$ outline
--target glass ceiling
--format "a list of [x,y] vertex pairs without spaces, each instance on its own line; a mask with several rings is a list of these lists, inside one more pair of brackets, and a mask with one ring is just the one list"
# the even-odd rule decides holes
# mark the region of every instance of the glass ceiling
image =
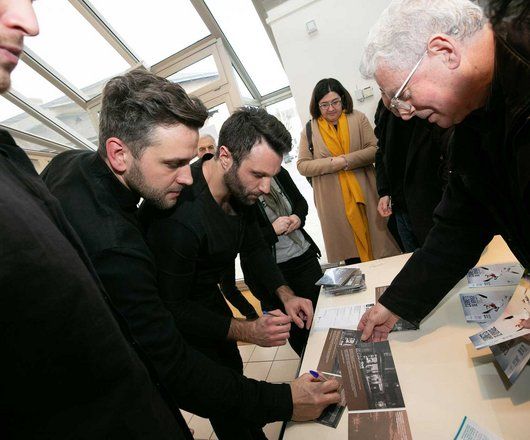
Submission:
[[230,8],[225,0],[206,0],[206,4],[216,19],[233,48],[257,87],[262,96],[289,85],[287,77],[260,19],[256,10],[250,0],[230,0]]
[[[131,69],[141,67],[157,72],[163,70],[170,80],[180,83],[188,92],[207,90],[207,86],[218,84],[220,68],[211,54],[190,64],[185,61],[187,56],[192,54],[209,41],[223,41],[230,59],[228,68],[234,76],[228,81],[241,92],[243,102],[259,103],[265,94],[269,103],[275,92],[284,93],[289,84],[278,56],[260,17],[251,0],[151,0],[147,2],[123,0],[47,0],[33,3],[40,26],[40,35],[25,39],[26,53],[12,75],[12,93],[18,103],[21,99],[31,110],[25,111],[4,98],[0,98],[0,124],[56,141],[70,148],[97,147],[97,103],[106,80]],[[64,127],[73,134],[74,143],[62,136],[57,127]]]
[[[128,69],[129,65],[116,51],[67,0],[48,0],[33,2],[39,23],[40,31],[39,36],[25,38],[25,45],[78,88],[83,89],[116,75]],[[94,89],[90,95],[99,94],[99,89]]]
[[92,0],[90,1],[116,31],[148,65],[152,65],[187,47],[211,34],[195,9],[188,0],[149,0],[147,8],[145,1],[115,0]]

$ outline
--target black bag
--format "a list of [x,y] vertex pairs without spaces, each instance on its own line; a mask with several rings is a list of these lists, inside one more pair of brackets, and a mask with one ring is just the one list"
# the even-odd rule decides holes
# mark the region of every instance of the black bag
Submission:
[[[313,157],[314,148],[313,145],[312,135],[311,120],[309,120],[306,124],[306,135],[308,143],[308,149],[310,152]],[[306,178],[311,186],[312,186],[312,177],[306,177]]]

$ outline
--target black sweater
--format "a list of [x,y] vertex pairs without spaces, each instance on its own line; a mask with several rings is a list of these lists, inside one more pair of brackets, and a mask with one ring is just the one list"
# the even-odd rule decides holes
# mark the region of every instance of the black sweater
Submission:
[[154,365],[162,383],[177,403],[179,407],[204,417],[225,415],[239,418],[253,424],[289,419],[292,412],[292,400],[289,386],[269,384],[248,379],[227,368],[222,368],[188,346],[177,328],[174,318],[163,302],[158,287],[155,260],[145,240],[137,218],[137,205],[140,198],[120,183],[103,161],[96,153],[72,151],[57,156],[43,172],[44,179],[54,195],[59,199],[68,218],[80,236],[108,293],[128,324],[136,343]]
[[183,190],[174,210],[160,211],[150,207],[143,210],[142,219],[148,226],[147,237],[158,264],[161,295],[172,312],[179,327],[189,340],[202,346],[214,345],[226,340],[232,316],[218,286],[222,277],[233,265],[237,254],[254,267],[258,267],[262,280],[271,292],[286,283],[261,235],[254,208],[233,203],[238,215],[230,215],[224,212],[210,192],[202,171],[202,164],[212,156],[206,157],[192,165],[193,184]]
[[501,234],[521,264],[530,268],[530,88],[519,85],[530,84],[529,35],[530,23],[526,22],[506,38],[496,35],[495,69],[491,95],[487,105],[471,114],[455,128],[454,143],[451,154],[451,168],[448,186],[435,212],[435,224],[422,248],[416,251],[380,299],[381,303],[401,317],[416,324],[428,314],[454,285],[478,260],[484,248],[495,234]]
[[109,307],[109,301],[77,236],[65,217],[57,201],[49,192],[36,173],[29,159],[6,132],[0,131],[0,344],[2,355],[0,366],[0,438],[7,439],[183,439],[192,437],[180,416],[181,429],[150,379],[148,372],[122,333]]

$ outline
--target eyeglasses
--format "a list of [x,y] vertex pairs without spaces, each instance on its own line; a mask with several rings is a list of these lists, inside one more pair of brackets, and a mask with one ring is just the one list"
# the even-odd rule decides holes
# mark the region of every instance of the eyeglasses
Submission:
[[422,61],[427,53],[426,50],[411,71],[400,88],[399,88],[390,102],[390,108],[397,111],[402,110],[409,113],[412,109],[412,105],[409,104],[401,100],[400,97],[404,90],[406,88],[415,72],[416,72]]
[[337,98],[329,102],[323,102],[319,104],[319,108],[322,110],[328,110],[329,107],[332,106],[335,108],[338,108],[341,104],[342,106],[342,102],[341,98]]

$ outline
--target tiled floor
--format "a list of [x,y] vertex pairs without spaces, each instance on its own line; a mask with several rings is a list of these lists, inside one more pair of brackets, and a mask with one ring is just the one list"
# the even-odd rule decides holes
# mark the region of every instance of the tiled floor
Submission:
[[[266,380],[273,383],[287,383],[292,381],[295,377],[300,361],[298,356],[291,348],[289,344],[279,347],[268,347],[266,348],[253,345],[240,345],[239,348],[244,365],[244,374],[248,377],[259,380]],[[194,439],[217,439],[209,421],[208,420],[189,413],[182,412],[189,426],[195,430]],[[282,422],[270,423],[264,427],[264,432],[269,440],[277,440],[280,433]]]

